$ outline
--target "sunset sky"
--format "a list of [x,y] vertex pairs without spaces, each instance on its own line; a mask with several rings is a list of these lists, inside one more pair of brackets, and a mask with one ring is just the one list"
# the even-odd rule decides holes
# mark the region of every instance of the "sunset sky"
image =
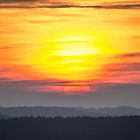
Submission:
[[63,0],[0,0],[0,106],[44,105],[45,106],[87,106],[91,107],[118,106],[124,105],[140,107],[140,31],[140,0],[114,0],[70,0],[72,1]]

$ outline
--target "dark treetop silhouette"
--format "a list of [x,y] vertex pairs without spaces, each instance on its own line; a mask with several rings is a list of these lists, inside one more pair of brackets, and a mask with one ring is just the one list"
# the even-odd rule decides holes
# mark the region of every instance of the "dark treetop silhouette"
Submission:
[[100,117],[96,118],[90,117],[70,117],[66,118],[58,117],[50,118],[36,117],[38,118],[30,117],[26,117],[6,119],[1,119],[0,122],[0,140],[140,140],[140,117],[136,116],[132,116],[128,117],[126,116],[122,116],[124,117]]

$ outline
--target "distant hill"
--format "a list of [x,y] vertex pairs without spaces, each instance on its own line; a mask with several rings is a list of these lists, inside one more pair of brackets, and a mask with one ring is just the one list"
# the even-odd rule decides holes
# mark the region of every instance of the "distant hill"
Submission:
[[1,114],[0,115],[0,119],[8,119],[9,117],[9,116]]
[[9,107],[11,108],[0,107],[0,114],[3,114],[12,117],[31,116],[38,117],[36,116],[48,117],[63,116],[61,117],[76,116],[89,116],[93,117],[106,116],[133,116],[135,115],[140,116],[140,109],[138,108],[129,107],[121,106],[123,107],[109,108],[97,108],[99,109],[93,108],[87,108],[69,107]]

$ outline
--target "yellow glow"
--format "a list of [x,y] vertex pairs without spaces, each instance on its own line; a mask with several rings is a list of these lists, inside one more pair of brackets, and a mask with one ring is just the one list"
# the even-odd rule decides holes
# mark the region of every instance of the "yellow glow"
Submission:
[[58,43],[57,41],[57,50],[56,55],[65,56],[84,56],[96,54],[98,53],[98,49],[94,46],[92,46],[91,41],[92,40],[86,40],[86,38],[80,38],[76,37],[78,38],[74,37],[76,38],[64,38],[61,42],[61,39]]
[[[97,83],[114,82],[113,76],[116,76],[116,70],[113,74],[107,71],[108,69],[112,69],[112,65],[119,64],[133,63],[139,63],[139,57],[135,58],[129,57],[117,57],[123,54],[140,53],[139,43],[140,44],[139,34],[140,26],[139,27],[140,22],[138,13],[140,9],[112,9],[108,10],[104,9],[80,8],[29,8],[0,8],[0,27],[1,32],[0,37],[0,67],[3,67],[0,71],[0,77],[17,80],[21,79],[24,80],[45,80],[50,81],[54,79],[58,82],[61,80],[70,81],[71,85],[68,82],[61,87],[60,84],[46,88],[51,90],[56,89],[58,91],[79,91],[90,90],[88,84],[93,85]],[[133,81],[134,78],[138,79],[140,75],[123,78],[116,78],[124,82],[129,81]],[[118,75],[123,75],[125,74],[118,70]],[[111,77],[110,82],[106,77]],[[83,85],[78,86],[80,82]],[[85,87],[86,83],[88,87]]]
[[109,53],[113,53],[113,48],[109,47],[109,51],[106,50],[107,47],[104,45],[107,45],[106,41],[99,41],[100,39],[95,38],[91,38],[87,36],[81,35],[72,37],[72,35],[63,34],[59,36],[61,37],[56,36],[50,37],[52,38],[48,40],[50,41],[44,40],[39,42],[40,46],[33,51],[27,58],[27,54],[26,56],[26,60],[25,64],[27,64],[31,66],[34,71],[35,71],[44,77],[55,79],[63,80],[78,81],[88,81],[98,76],[98,70],[101,69],[101,66],[106,63],[106,59],[102,60],[103,54],[105,55]]

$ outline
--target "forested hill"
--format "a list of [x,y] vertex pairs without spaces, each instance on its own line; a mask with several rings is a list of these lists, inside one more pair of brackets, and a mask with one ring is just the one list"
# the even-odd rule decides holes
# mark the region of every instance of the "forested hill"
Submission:
[[5,119],[7,120],[1,119],[0,122],[0,140],[140,140],[140,117],[134,116],[132,117],[101,117],[97,118],[87,117],[77,117],[62,118],[60,117],[50,118],[36,117],[38,118],[28,117],[17,118]]
[[8,119],[9,117],[7,115],[1,114],[0,115],[0,119]]
[[4,107],[0,107],[0,114],[3,114],[8,116],[11,117],[32,116],[36,117],[39,116],[51,117],[60,116],[64,117],[75,116],[90,116],[94,117],[105,116],[123,116],[125,115],[130,116],[135,115],[140,116],[140,110],[139,108],[135,108],[122,106],[123,107],[109,108],[90,108],[66,107],[12,107],[8,108]]

